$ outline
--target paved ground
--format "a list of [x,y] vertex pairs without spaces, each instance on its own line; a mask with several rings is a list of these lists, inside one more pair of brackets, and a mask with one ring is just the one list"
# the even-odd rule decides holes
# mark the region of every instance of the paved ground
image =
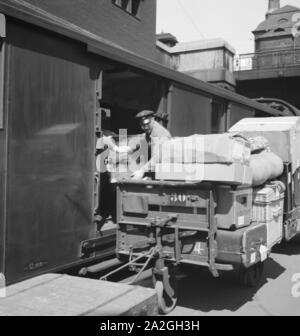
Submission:
[[297,283],[292,281],[294,274],[299,274],[298,279],[300,283],[300,238],[298,235],[297,239],[288,244],[283,244],[276,247],[273,252],[270,259],[266,261],[263,281],[258,289],[253,289],[245,288],[238,284],[237,279],[237,274],[233,272],[224,273],[220,278],[214,279],[207,270],[201,269],[195,271],[179,280],[179,295],[178,306],[169,316],[181,316],[190,315],[194,316],[211,315],[300,315],[300,286],[294,288],[295,293],[299,292],[298,298],[292,296],[292,289]]

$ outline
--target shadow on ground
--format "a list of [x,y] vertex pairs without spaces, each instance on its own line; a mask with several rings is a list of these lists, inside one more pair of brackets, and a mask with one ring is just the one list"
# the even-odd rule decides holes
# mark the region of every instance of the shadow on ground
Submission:
[[300,235],[298,235],[292,239],[288,242],[285,241],[280,244],[273,247],[272,252],[274,253],[286,255],[290,256],[293,255],[300,255]]
[[[238,280],[238,270],[221,273],[219,278],[214,278],[207,268],[191,266],[184,267],[184,271],[180,272],[178,278],[178,300],[177,305],[184,308],[198,310],[202,312],[219,311],[226,310],[234,312],[253,299],[258,290],[267,283],[269,279],[277,279],[286,269],[270,257],[265,263],[263,278],[259,286],[255,288],[249,288],[240,284]],[[138,285],[146,287],[152,287],[152,280],[149,278],[138,283]]]
[[186,308],[198,310],[204,312],[227,310],[232,312],[236,311],[242,306],[253,299],[258,290],[270,279],[275,279],[281,275],[286,269],[271,258],[269,258],[265,263],[265,267],[262,282],[257,288],[250,288],[242,286],[238,281],[238,270],[223,273],[219,278],[213,278],[209,271],[207,269],[199,268],[195,268],[184,278],[179,281],[179,290],[178,305]]

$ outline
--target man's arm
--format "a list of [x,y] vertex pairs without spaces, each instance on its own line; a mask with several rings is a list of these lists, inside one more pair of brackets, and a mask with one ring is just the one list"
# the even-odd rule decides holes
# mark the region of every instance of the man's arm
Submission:
[[152,155],[151,159],[138,170],[130,176],[134,179],[142,179],[145,173],[150,170],[150,168],[154,166],[158,161],[160,154],[161,145],[166,141],[170,139],[170,137],[168,136],[165,136],[161,137],[155,137],[151,139],[152,145]]

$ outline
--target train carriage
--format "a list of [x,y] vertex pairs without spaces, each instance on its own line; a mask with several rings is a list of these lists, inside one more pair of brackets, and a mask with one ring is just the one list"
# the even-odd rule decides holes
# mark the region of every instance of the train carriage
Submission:
[[99,199],[106,197],[101,192],[101,175],[95,172],[95,143],[105,128],[118,133],[119,129],[126,129],[129,135],[141,132],[133,116],[142,109],[154,109],[174,136],[184,136],[195,133],[223,132],[244,117],[280,115],[278,111],[234,93],[200,81],[139,56],[65,20],[20,0],[0,0],[0,91],[0,272],[5,274],[8,285],[47,272],[57,271],[93,263],[114,254],[115,244],[115,222],[107,223],[103,226],[99,225],[95,210],[99,210]]

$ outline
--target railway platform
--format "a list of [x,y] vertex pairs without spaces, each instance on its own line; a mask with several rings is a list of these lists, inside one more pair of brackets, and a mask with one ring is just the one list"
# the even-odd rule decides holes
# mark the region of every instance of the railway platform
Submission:
[[111,316],[152,316],[157,315],[157,296],[155,290],[138,286],[132,286],[124,284],[72,276],[63,274],[53,274],[49,273],[7,287],[5,297],[0,299],[0,315],[5,316]]

